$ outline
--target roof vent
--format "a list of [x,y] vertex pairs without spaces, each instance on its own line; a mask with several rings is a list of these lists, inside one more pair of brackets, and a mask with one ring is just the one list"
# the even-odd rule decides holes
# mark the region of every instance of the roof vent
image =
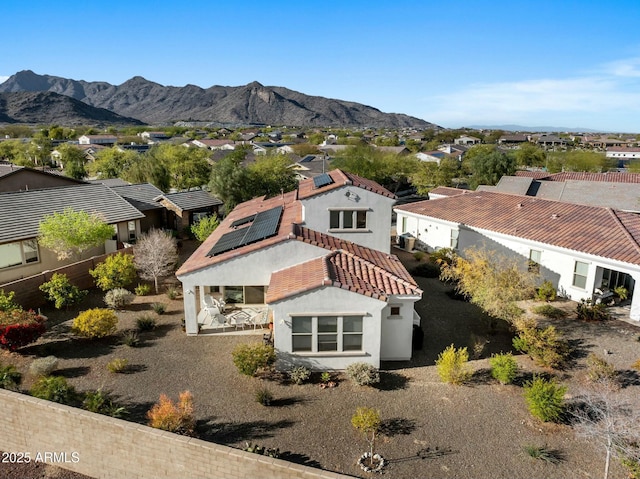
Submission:
[[517,206],[517,208],[522,208],[524,205],[522,203],[518,203]]
[[552,220],[553,219],[555,219],[559,218],[559,215],[554,213],[554,214],[551,215]]

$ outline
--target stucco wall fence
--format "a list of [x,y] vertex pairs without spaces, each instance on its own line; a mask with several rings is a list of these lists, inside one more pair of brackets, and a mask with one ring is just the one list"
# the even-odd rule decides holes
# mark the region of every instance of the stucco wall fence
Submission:
[[49,463],[96,478],[133,479],[149,478],[160,479],[195,478],[228,479],[259,478],[306,479],[345,479],[352,477],[263,456],[117,419],[93,413],[14,392],[0,389],[0,450],[9,453],[29,453],[31,460],[35,459],[39,453],[44,458],[49,452]]

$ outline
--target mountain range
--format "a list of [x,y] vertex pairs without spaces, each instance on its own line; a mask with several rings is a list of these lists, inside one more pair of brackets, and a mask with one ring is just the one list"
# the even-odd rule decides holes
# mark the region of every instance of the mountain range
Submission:
[[[265,86],[257,82],[235,87],[213,86],[205,89],[195,85],[187,85],[183,87],[164,86],[136,76],[119,85],[112,85],[106,82],[90,82],[34,73],[28,69],[13,75],[0,85],[0,122],[51,123],[48,118],[56,118],[55,122],[62,124],[82,122],[86,124],[129,124],[137,122],[148,124],[172,124],[179,121],[231,125],[252,125],[325,126],[392,128],[441,128],[424,120],[402,114],[382,112],[376,108],[353,102],[306,95],[283,87]],[[24,97],[14,94],[27,92],[49,92],[57,95]],[[84,109],[76,101],[92,108]],[[74,101],[66,102],[64,96]],[[22,104],[21,110],[15,107]],[[105,111],[112,113],[110,118]]]
[[554,133],[572,132],[575,133],[595,133],[599,132],[598,130],[576,127],[571,128],[565,127],[541,126],[527,126],[512,124],[506,124],[504,125],[473,125],[468,127],[477,130],[501,130],[515,132],[525,132]]

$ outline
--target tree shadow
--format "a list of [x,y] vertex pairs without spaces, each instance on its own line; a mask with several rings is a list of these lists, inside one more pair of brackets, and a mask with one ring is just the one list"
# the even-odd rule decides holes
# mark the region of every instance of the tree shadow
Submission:
[[280,459],[301,465],[302,465],[319,469],[322,469],[322,465],[318,461],[310,459],[307,455],[286,451],[280,454]]
[[401,374],[389,371],[380,371],[380,382],[374,387],[381,391],[389,391],[406,389],[408,387],[409,379],[405,376]]
[[417,426],[416,421],[412,419],[396,418],[392,418],[381,421],[379,432],[383,435],[388,437],[392,437],[400,435],[408,435],[414,432]]
[[142,402],[140,403],[121,403],[122,406],[126,407],[127,411],[127,419],[128,421],[146,425],[148,422],[147,412],[155,405],[151,402]]
[[470,379],[465,382],[465,385],[473,387],[476,386],[492,384],[496,381],[492,376],[490,368],[481,368],[474,371]]
[[76,338],[71,338],[52,341],[42,344],[29,346],[19,349],[20,353],[26,355],[42,356],[45,351],[44,356],[53,355],[61,359],[84,359],[95,358],[109,354],[119,345],[120,339],[116,336],[108,336],[110,337],[96,339]]
[[424,460],[433,459],[458,453],[450,448],[440,448],[437,446],[435,447],[427,447],[422,449],[418,451],[413,455],[394,459],[392,458],[388,459],[389,464],[399,463],[411,461],[416,460]]
[[55,375],[62,376],[66,378],[75,378],[87,375],[90,371],[90,367],[86,366],[81,366],[77,367],[72,367],[55,370]]
[[637,371],[628,369],[624,370],[618,370],[616,378],[621,388],[626,388],[632,386],[636,386],[640,385],[640,376]]
[[269,421],[264,421],[260,420],[241,423],[233,422],[214,423],[209,419],[198,428],[201,432],[200,437],[205,440],[223,444],[230,444],[244,441],[268,438],[274,436],[276,431],[280,429],[292,427],[295,423],[291,420]]
[[143,364],[129,364],[119,373],[122,374],[134,374],[140,372],[146,371],[147,370],[147,366]]
[[141,334],[145,339],[152,340],[159,339],[166,336],[170,332],[178,327],[178,324],[169,323],[165,323],[156,326],[153,330],[147,331],[142,332]]

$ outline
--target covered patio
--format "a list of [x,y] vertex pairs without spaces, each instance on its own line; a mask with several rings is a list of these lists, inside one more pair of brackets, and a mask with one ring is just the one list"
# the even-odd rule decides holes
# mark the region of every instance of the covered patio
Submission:
[[[268,327],[270,319],[269,309],[263,301],[263,295],[258,298],[257,292],[249,287],[203,287],[199,292],[201,308],[197,316],[199,334],[226,333],[239,331],[264,329]],[[245,302],[248,296],[255,301],[262,301],[249,303]],[[246,292],[245,289],[252,289]]]

